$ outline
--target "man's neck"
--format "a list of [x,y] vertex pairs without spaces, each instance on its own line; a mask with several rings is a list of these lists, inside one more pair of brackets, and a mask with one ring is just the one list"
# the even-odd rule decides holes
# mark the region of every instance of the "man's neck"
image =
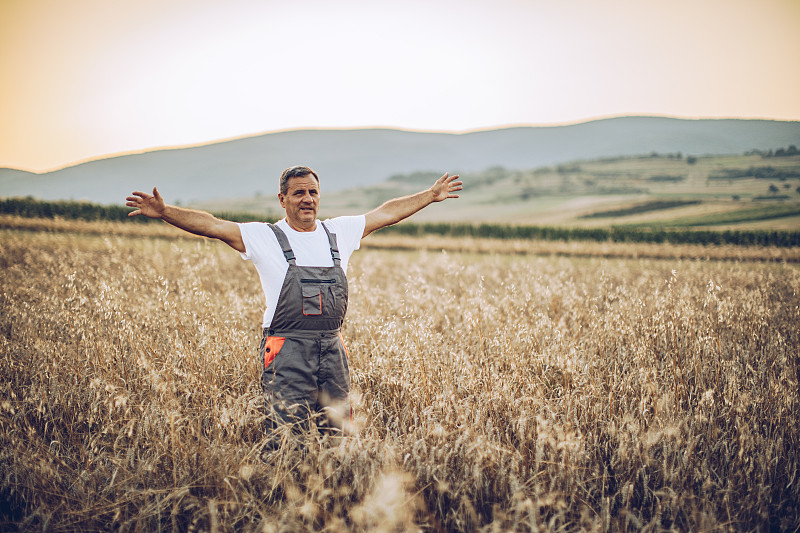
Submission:
[[313,221],[309,227],[303,226],[298,226],[289,221],[287,217],[284,219],[289,227],[295,231],[300,232],[312,232],[316,230],[316,220]]

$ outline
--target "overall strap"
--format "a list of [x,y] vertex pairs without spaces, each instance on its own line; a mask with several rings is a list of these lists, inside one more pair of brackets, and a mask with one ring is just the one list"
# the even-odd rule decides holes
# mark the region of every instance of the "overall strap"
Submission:
[[268,223],[267,225],[271,228],[275,235],[283,252],[285,259],[291,266],[296,264],[295,256],[290,245],[287,237],[285,233],[279,228],[275,224]]
[[322,225],[328,237],[330,245],[331,253],[334,265],[335,266],[340,266],[340,257],[336,235],[336,234],[330,232],[323,221]]

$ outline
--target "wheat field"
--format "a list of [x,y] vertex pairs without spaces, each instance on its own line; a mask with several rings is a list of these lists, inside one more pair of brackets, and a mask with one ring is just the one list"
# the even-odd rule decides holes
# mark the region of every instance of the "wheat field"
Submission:
[[267,455],[257,354],[263,298],[254,268],[223,245],[205,240],[119,234],[95,235],[0,229],[0,392],[0,529],[12,531],[670,531],[795,531],[800,529],[800,267],[793,263],[675,258],[618,258],[364,249],[353,256],[350,267],[350,309],[343,333],[350,355],[356,435],[336,440],[310,430],[299,447],[289,444]]

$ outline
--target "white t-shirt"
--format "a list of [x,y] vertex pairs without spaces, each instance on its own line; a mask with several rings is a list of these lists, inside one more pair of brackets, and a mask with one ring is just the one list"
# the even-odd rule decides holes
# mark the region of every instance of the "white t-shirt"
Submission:
[[[265,222],[238,223],[246,252],[241,254],[243,259],[252,261],[257,270],[265,296],[266,307],[263,320],[263,327],[268,327],[272,320],[288,266],[276,236]],[[314,232],[299,232],[292,229],[284,219],[275,223],[286,235],[296,258],[296,264],[300,266],[333,266],[329,241],[319,219]],[[345,216],[328,219],[324,222],[331,233],[336,234],[342,269],[346,272],[349,259],[353,252],[359,248],[365,227],[365,215],[358,216]]]

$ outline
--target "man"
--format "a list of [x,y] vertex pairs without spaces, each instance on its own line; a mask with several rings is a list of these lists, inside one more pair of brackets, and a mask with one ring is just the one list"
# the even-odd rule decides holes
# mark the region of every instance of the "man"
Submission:
[[318,175],[306,165],[287,168],[281,175],[278,198],[287,216],[275,225],[257,222],[240,224],[215,218],[210,213],[167,205],[154,186],[152,194],[137,191],[127,198],[126,206],[137,208],[129,216],[141,215],[162,220],[191,233],[221,240],[253,262],[258,272],[266,301],[258,363],[262,366],[261,386],[264,392],[269,426],[274,429],[281,424],[291,424],[297,428],[306,428],[311,418],[320,418],[321,425],[340,431],[350,414],[348,395],[350,382],[347,355],[340,332],[347,307],[347,282],[345,274],[350,255],[360,247],[360,240],[376,230],[403,220],[432,203],[458,197],[462,184],[457,175],[444,174],[430,188],[411,195],[392,199],[364,215],[338,217],[321,222],[317,218],[320,199],[320,185]]

